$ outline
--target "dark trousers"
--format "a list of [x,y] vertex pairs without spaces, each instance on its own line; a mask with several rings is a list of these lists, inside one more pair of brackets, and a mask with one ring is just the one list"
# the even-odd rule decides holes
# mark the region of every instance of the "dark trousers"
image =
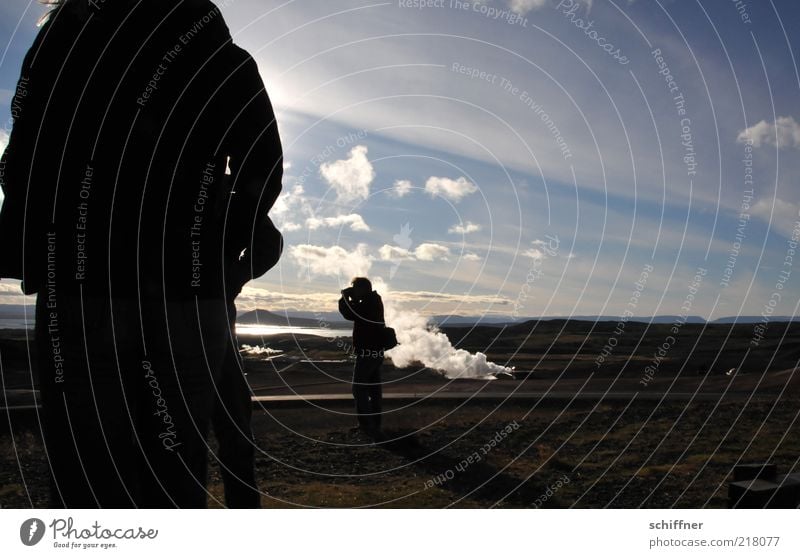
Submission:
[[79,294],[43,293],[37,298],[36,319],[37,362],[43,409],[42,418],[45,448],[51,472],[52,505],[71,508],[182,507],[204,507],[206,503],[207,431],[213,409],[214,390],[225,354],[228,327],[224,301],[146,302],[98,298],[82,298]]
[[256,483],[254,465],[255,444],[251,426],[252,413],[251,390],[244,376],[241,359],[238,350],[238,343],[235,336],[235,308],[232,303],[229,308],[230,318],[230,330],[229,345],[218,386],[217,400],[213,416],[213,429],[219,445],[218,459],[224,484],[225,500],[227,508],[260,508],[260,495]]
[[372,351],[364,351],[357,354],[353,378],[352,392],[355,400],[356,412],[359,424],[363,428],[371,430],[380,430],[381,426],[382,398],[382,389],[380,371],[383,360],[383,355],[375,356]]

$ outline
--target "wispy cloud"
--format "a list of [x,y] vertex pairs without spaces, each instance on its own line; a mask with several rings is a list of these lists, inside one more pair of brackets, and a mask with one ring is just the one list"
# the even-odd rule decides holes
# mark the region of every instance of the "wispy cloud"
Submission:
[[[569,9],[575,6],[586,9],[586,13],[590,12],[593,4],[593,0],[563,0],[563,2],[559,2],[552,0],[508,0],[508,5],[511,11],[523,16],[532,11],[540,9],[549,5],[555,6],[559,3],[563,5],[560,7]],[[628,0],[630,4],[634,0]]]
[[474,223],[470,221],[465,221],[467,222],[457,224],[450,227],[447,231],[451,234],[460,234],[465,235],[473,232],[477,232],[481,230],[482,226],[478,224]]
[[437,243],[422,243],[413,250],[408,249],[397,246],[383,245],[379,250],[379,255],[382,260],[387,261],[397,261],[410,260],[429,261],[448,260],[450,255],[450,251],[448,247]]
[[[276,308],[303,311],[336,311],[339,292],[316,291],[300,292],[285,290],[268,289],[254,285],[247,285],[237,299],[237,307],[241,310],[260,308]],[[468,310],[472,307],[479,308],[496,305],[500,309],[507,308],[511,300],[501,295],[489,295],[462,293],[454,294],[443,292],[423,291],[399,291],[391,290],[390,296],[393,302],[402,305],[424,305],[437,309],[444,309],[458,304]],[[381,280],[374,281],[376,288],[380,288]]]

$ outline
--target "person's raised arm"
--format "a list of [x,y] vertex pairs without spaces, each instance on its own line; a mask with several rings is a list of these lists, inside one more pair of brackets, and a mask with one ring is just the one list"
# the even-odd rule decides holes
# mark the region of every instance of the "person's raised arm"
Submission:
[[342,292],[342,296],[339,300],[338,306],[340,314],[346,319],[351,321],[355,321],[357,314],[353,308],[354,301],[351,300],[348,294],[349,289],[343,289]]

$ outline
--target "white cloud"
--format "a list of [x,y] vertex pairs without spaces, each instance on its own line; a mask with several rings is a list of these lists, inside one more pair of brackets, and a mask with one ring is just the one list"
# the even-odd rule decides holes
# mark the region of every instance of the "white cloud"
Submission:
[[325,247],[307,244],[291,246],[289,252],[290,256],[301,268],[301,272],[305,271],[310,276],[344,276],[348,279],[353,276],[367,275],[373,259],[368,255],[366,244],[359,244],[354,251],[350,252],[339,246]]
[[468,234],[474,232],[480,231],[482,229],[481,225],[466,221],[466,222],[455,225],[449,228],[448,232],[452,234]]
[[465,253],[462,259],[466,261],[479,261],[483,259],[477,254],[473,253],[472,253]]
[[388,192],[392,195],[398,198],[403,197],[407,195],[411,192],[413,188],[413,184],[408,180],[396,180],[393,185],[393,188]]
[[354,213],[346,215],[341,215],[333,217],[319,218],[313,217],[306,219],[306,226],[311,230],[316,230],[323,227],[336,227],[349,226],[352,231],[370,231],[370,227],[366,224],[361,215]]
[[270,211],[270,214],[278,229],[285,231],[295,231],[300,229],[301,225],[292,220],[297,216],[310,215],[313,213],[312,209],[305,196],[303,185],[296,184],[290,191],[279,196]]
[[[514,12],[520,15],[525,15],[531,11],[539,9],[548,5],[548,0],[509,0],[508,4],[510,9]],[[573,0],[568,0],[562,7],[570,7],[574,4],[582,5],[586,6],[587,14],[591,9],[593,0],[574,0],[574,3],[569,3]]]
[[439,244],[431,243],[422,243],[413,250],[414,251],[396,246],[384,245],[379,249],[379,255],[382,260],[387,261],[416,260],[421,261],[447,260],[450,255],[450,251],[448,247]]
[[544,7],[548,2],[548,0],[509,0],[509,8],[514,12],[521,15],[525,15],[530,11]]
[[426,181],[425,190],[432,196],[441,196],[452,201],[457,202],[468,195],[477,191],[477,187],[465,178],[461,177],[455,180],[449,178],[439,177],[431,177]]
[[320,172],[322,176],[336,192],[338,201],[349,202],[367,198],[369,194],[369,187],[375,177],[375,172],[370,162],[367,158],[368,148],[363,145],[358,145],[351,150],[347,159],[339,160],[321,165]]
[[527,250],[523,252],[523,255],[529,258],[536,260],[540,260],[544,258],[544,254],[541,249],[536,248],[532,248]]
[[7,146],[9,140],[9,136],[7,132],[4,130],[0,130],[0,156],[4,152]]
[[[8,133],[4,130],[0,130],[0,157],[2,155],[8,145],[9,137]],[[0,204],[2,204],[4,200],[4,195],[1,189],[0,191]]]
[[800,148],[800,125],[795,121],[793,117],[778,117],[774,123],[769,123],[764,120],[740,132],[737,138],[737,142],[741,143],[745,143],[748,139],[752,141],[754,147],[760,147],[763,145],[772,145],[781,148]]
[[785,201],[775,198],[773,207],[773,200],[770,198],[762,198],[751,207],[752,214],[760,218],[765,222],[769,222],[771,213],[771,228],[785,236],[791,238],[796,224],[800,218],[800,204]]
[[401,247],[388,245],[383,245],[379,250],[379,255],[382,260],[387,261],[413,260],[415,257],[413,253],[409,250]]
[[17,280],[5,279],[0,281],[0,304],[27,304],[34,305],[36,300],[35,295],[25,296],[21,289],[21,282]]
[[447,260],[450,253],[449,248],[442,245],[431,243],[423,243],[414,250],[414,254],[418,260],[424,261]]

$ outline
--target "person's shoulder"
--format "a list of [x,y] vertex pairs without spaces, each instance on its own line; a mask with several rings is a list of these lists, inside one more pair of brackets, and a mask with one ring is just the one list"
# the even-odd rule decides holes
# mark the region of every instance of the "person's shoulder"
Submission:
[[201,15],[205,14],[211,17],[221,16],[221,11],[218,5],[214,2],[210,0],[184,0],[181,4],[182,9]]
[[176,13],[180,14],[179,19],[183,21],[192,21],[192,31],[201,32],[207,36],[207,40],[209,39],[208,35],[212,35],[215,40],[220,42],[231,40],[231,34],[221,10],[217,4],[208,0],[184,0],[178,8]]
[[232,41],[228,46],[228,53],[230,57],[241,65],[257,66],[255,61],[251,54],[246,50]]

